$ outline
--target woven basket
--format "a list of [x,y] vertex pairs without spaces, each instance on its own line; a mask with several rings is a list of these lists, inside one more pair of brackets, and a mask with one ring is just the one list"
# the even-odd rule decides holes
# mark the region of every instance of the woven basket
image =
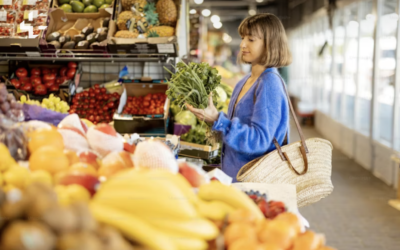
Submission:
[[[331,181],[332,161],[332,144],[326,140],[318,138],[311,138],[304,141],[308,149],[307,157],[308,161],[308,170],[305,174],[301,175],[296,174],[291,168],[288,161],[284,161],[277,150],[252,161],[241,168],[237,175],[237,181],[249,182],[275,184],[292,184],[296,185],[297,193],[297,203],[299,208],[316,202],[330,194],[333,190],[333,186]],[[300,141],[281,147],[282,152],[286,153],[293,167],[299,172],[303,172],[305,165],[300,149],[302,143]]]

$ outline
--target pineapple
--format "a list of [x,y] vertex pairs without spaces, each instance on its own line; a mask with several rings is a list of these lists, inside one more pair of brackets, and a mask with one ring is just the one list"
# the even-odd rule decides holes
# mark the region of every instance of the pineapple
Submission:
[[135,17],[132,11],[122,11],[118,16],[117,23],[117,27],[118,25],[119,30],[128,30],[128,27],[126,26],[126,22],[132,18]]
[[175,34],[175,28],[168,26],[156,26],[158,27],[154,27],[148,30],[147,35],[147,37],[167,37],[174,36]]
[[155,4],[153,3],[149,3],[145,6],[144,10],[145,16],[148,24],[148,28],[151,28],[155,26],[158,26],[159,22],[158,13],[154,12],[156,11]]
[[162,25],[173,26],[175,26],[177,19],[177,8],[173,0],[159,0],[156,6],[157,12],[159,16],[159,20]]
[[122,0],[122,6],[124,10],[131,10],[131,7],[134,6],[139,12],[143,12],[143,10],[148,1],[145,0]]
[[136,30],[133,32],[125,30],[121,30],[123,31],[118,31],[115,35],[116,38],[137,38],[139,34]]

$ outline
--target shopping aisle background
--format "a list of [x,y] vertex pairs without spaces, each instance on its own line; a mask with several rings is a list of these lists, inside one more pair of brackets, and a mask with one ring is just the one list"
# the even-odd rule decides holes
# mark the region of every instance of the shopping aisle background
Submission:
[[[333,150],[333,164],[332,179],[334,187],[334,192],[328,197],[315,204],[300,209],[301,214],[310,221],[311,229],[317,232],[323,232],[326,236],[328,245],[341,250],[400,250],[400,212],[388,205],[388,201],[396,196],[396,192],[369,172],[337,150]],[[322,137],[314,128],[304,127],[303,130],[306,138],[318,137]],[[299,140],[295,127],[291,127],[291,142]]]

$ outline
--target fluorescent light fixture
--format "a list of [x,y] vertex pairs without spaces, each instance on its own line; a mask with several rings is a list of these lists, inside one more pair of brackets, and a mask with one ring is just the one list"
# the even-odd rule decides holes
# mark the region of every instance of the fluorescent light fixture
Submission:
[[210,20],[214,23],[215,22],[220,22],[220,17],[218,15],[215,15],[211,16]]
[[249,15],[253,16],[256,15],[256,10],[252,9],[251,9],[248,11]]
[[189,13],[192,14],[196,14],[198,12],[194,9],[191,9]]
[[219,29],[222,27],[222,23],[220,22],[214,22],[213,24],[214,28]]
[[203,0],[194,0],[195,3],[199,5],[203,3],[205,1]]
[[206,9],[202,10],[202,15],[206,17],[210,16],[211,15],[211,11],[209,9]]
[[256,2],[261,3],[264,1],[262,0],[256,0]]

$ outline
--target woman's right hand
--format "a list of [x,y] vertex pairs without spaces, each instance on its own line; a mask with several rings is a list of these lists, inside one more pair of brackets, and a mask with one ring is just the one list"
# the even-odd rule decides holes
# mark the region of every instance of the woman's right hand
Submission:
[[218,111],[214,105],[212,97],[212,92],[209,97],[209,101],[208,106],[206,109],[197,109],[193,107],[193,106],[186,103],[186,108],[187,106],[188,110],[192,112],[199,120],[204,121],[209,123],[213,123],[218,120],[219,116],[219,112]]

